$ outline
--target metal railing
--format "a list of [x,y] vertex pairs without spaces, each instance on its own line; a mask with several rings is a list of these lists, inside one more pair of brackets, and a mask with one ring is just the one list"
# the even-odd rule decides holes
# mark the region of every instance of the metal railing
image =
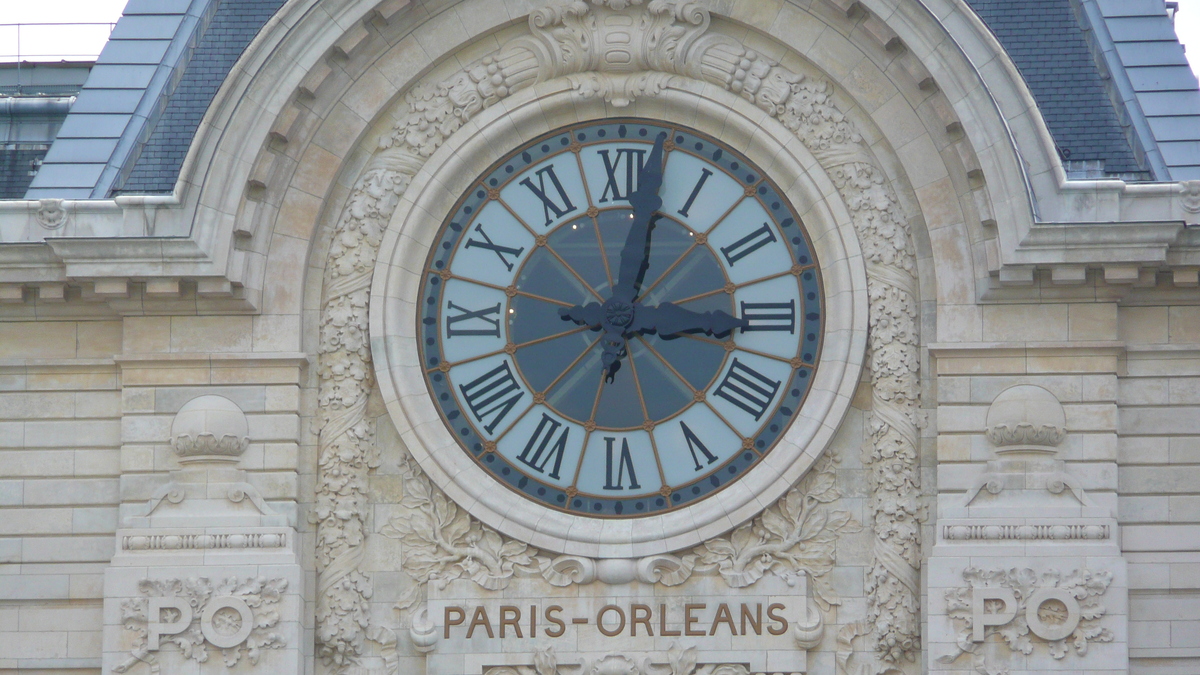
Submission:
[[[31,83],[24,82],[22,76],[22,64],[37,63],[51,63],[65,61],[94,61],[102,50],[116,24],[108,22],[36,22],[32,23],[0,23],[0,64],[15,64],[16,82],[0,87],[5,95],[23,95],[25,86],[36,86]],[[70,45],[74,48],[91,47],[85,51],[69,53],[57,50],[63,45]],[[62,88],[51,85],[49,89]]]
[[[35,60],[41,62],[77,59],[82,60],[94,60],[115,27],[116,23],[46,22],[42,23],[0,23],[0,63],[8,63]],[[71,53],[52,51],[30,47],[31,41],[34,45],[46,43],[79,45],[89,43],[95,46],[94,50]],[[41,40],[30,34],[42,33]]]

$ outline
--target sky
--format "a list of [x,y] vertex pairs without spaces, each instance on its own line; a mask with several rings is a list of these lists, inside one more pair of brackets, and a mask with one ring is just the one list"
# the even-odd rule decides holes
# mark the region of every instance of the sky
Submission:
[[[20,53],[25,60],[90,60],[99,54],[110,29],[110,24],[117,21],[127,0],[0,0],[0,62],[16,60],[18,36],[20,41]],[[1179,10],[1176,19],[1176,29],[1187,50],[1194,74],[1200,69],[1200,0],[1178,0]],[[99,25],[70,25],[47,26],[29,24],[65,22],[103,24]],[[26,24],[19,29],[11,24]]]

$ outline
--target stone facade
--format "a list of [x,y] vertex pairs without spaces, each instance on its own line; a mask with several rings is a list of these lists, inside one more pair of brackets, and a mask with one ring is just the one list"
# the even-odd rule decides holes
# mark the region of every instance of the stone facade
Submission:
[[[836,673],[1192,673],[1200,671],[1200,248],[1196,183],[1069,180],[1031,95],[999,43],[963,0],[557,0],[529,3],[486,0],[290,0],[243,54],[203,119],[173,195],[0,203],[0,673],[253,673],[489,675]],[[674,120],[737,148],[781,185],[815,241],[831,314],[820,380],[776,461],[733,490],[651,522],[547,515],[470,473],[467,460],[447,452],[414,354],[416,285],[434,234],[470,182],[512,147],[563,125],[620,116]]]

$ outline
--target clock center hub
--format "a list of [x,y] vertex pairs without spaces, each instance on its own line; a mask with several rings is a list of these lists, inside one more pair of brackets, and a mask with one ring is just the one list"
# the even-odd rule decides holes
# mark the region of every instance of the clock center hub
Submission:
[[634,316],[634,305],[616,298],[611,298],[604,303],[605,318],[605,322],[615,327],[623,329],[632,323]]

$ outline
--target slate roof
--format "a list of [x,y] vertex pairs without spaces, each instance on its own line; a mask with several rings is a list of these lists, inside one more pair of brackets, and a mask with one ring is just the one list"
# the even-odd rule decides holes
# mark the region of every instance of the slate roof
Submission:
[[[1093,26],[1098,43],[1102,45],[1105,59],[1114,75],[1113,82],[1132,124],[1146,143],[1148,158],[1160,180],[1200,180],[1200,88],[1177,39],[1163,0],[1083,0],[1083,6]],[[1200,5],[1194,2],[1184,5],[1184,11],[1200,13]]]
[[1020,71],[1035,98],[1063,159],[1075,164],[1102,162],[1105,174],[1132,174],[1144,180],[1151,178],[1146,168],[1137,158],[1124,127],[1119,120],[1084,34],[1068,0],[967,0],[1000,41]]
[[197,31],[209,19],[216,0],[130,0],[109,38],[25,198],[105,198],[129,164],[162,111],[188,61]]
[[[1115,176],[1131,180],[1175,180],[1200,178],[1200,92],[1185,63],[1163,0],[966,0],[995,33],[1026,79],[1073,178]],[[131,0],[26,197],[102,198],[120,193],[170,193],[199,122],[235,61],[285,0]]]
[[42,160],[49,148],[49,144],[33,145],[4,143],[0,145],[0,199],[19,199],[23,197],[32,179],[32,169],[34,165]]
[[172,191],[192,138],[216,92],[238,58],[262,27],[282,5],[284,0],[222,0],[213,17],[200,38],[189,65],[124,184],[118,187],[116,193],[168,193]]

